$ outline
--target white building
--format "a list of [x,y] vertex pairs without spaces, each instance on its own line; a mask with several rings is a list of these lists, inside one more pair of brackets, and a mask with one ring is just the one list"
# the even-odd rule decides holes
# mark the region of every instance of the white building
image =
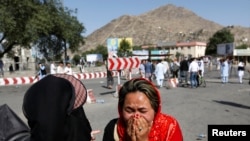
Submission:
[[148,46],[143,46],[144,49],[151,47],[155,48],[159,48],[167,51],[168,54],[172,54],[173,56],[171,57],[176,57],[174,56],[178,53],[180,53],[185,56],[194,57],[198,57],[205,56],[206,45],[208,45],[204,42],[199,42],[193,41],[195,42],[181,42],[177,43],[173,42],[160,42],[156,45]]
[[169,48],[170,54],[176,54],[178,52],[184,55],[184,56],[188,56],[197,57],[205,56],[206,45],[207,45],[206,43],[202,42],[183,42],[179,43],[176,43],[176,46],[175,47],[171,47]]

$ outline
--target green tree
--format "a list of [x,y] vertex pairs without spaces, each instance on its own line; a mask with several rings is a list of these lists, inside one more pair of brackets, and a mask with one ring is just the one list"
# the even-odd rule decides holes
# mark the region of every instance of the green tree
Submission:
[[81,56],[77,54],[75,55],[74,55],[72,59],[74,64],[76,65],[80,63]]
[[36,38],[32,33],[36,30],[31,27],[30,29],[28,26],[30,21],[34,15],[34,13],[37,13],[38,11],[35,4],[30,0],[21,0],[23,1],[17,0],[1,0],[0,5],[0,32],[1,34],[0,39],[0,43],[3,49],[3,50],[0,54],[0,59],[4,54],[8,53],[13,54],[13,48],[19,45],[25,48],[29,48],[30,42]]
[[[42,32],[39,35],[40,38],[36,41],[40,50],[38,51],[42,52],[46,59],[47,58],[53,58],[59,56],[61,56],[63,52],[65,60],[67,57],[67,51],[68,47],[70,49],[72,53],[73,53],[79,50],[78,49],[79,45],[84,44],[83,36],[81,35],[85,30],[84,26],[80,23],[78,21],[76,17],[70,15],[74,12],[73,11],[66,8],[64,9],[59,7],[59,8],[52,4],[47,4],[46,9],[47,10],[42,12],[46,13],[46,12],[50,15],[45,19],[48,19],[51,24],[50,28],[47,28],[46,33]],[[45,17],[47,16],[43,16],[41,17]]]
[[142,50],[142,47],[140,46],[133,46],[133,50]]
[[108,54],[107,47],[103,45],[98,45],[95,50],[96,53],[98,54],[102,54],[105,61],[108,57]]
[[226,43],[230,43],[234,42],[234,34],[232,34],[229,28],[224,28],[220,30],[215,33],[214,34],[210,39],[209,37],[209,40],[207,44],[207,47],[205,53],[207,55],[212,55],[216,54],[217,50],[217,44]]
[[31,48],[31,46],[36,45],[41,53],[43,53],[46,58],[49,58],[49,56],[56,56],[60,55],[64,52],[67,57],[67,51],[68,47],[72,52],[78,51],[78,46],[84,44],[84,38],[81,34],[85,32],[84,26],[79,22],[75,16],[72,16],[73,11],[66,8],[63,8],[54,3],[53,0],[49,1],[45,0],[44,1],[38,0],[1,0],[0,5],[0,43],[4,50],[0,53],[0,57],[7,53],[11,54],[13,50],[17,45],[23,48]]
[[182,56],[184,55],[180,52],[176,52],[175,57],[178,58],[181,56]]
[[239,49],[247,49],[248,47],[248,45],[246,44],[242,44],[234,48]]
[[121,57],[125,57],[132,56],[132,47],[130,43],[124,38],[123,38],[120,43],[117,53],[118,56]]

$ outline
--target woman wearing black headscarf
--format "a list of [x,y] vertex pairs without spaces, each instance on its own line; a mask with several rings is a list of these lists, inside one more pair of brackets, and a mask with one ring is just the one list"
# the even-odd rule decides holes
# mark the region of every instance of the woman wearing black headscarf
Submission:
[[86,101],[87,96],[87,92],[85,87],[81,81],[70,75],[62,74],[56,74],[54,75],[49,75],[47,76],[30,87],[25,94],[23,104],[23,110],[24,114],[28,121],[28,124],[30,128],[30,141],[91,141],[91,133],[92,129],[83,109],[83,105]]

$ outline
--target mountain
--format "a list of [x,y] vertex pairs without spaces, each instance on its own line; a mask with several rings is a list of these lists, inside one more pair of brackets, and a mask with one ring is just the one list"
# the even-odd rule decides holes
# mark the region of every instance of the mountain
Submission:
[[245,38],[250,39],[250,29],[245,27],[237,26],[233,26],[225,27],[219,24],[212,21],[207,20],[199,16],[193,12],[189,10],[182,7],[177,7],[171,4],[166,5],[137,16],[125,15],[113,20],[109,23],[100,28],[92,33],[86,37],[86,44],[81,47],[81,51],[84,51],[96,48],[98,45],[102,45],[107,46],[106,41],[109,38],[114,38],[133,37],[133,45],[142,46],[140,45],[156,44],[160,42],[175,42],[196,41],[200,41],[207,42],[210,37],[217,31],[223,28],[230,28],[231,32],[235,35],[235,42],[241,42]]

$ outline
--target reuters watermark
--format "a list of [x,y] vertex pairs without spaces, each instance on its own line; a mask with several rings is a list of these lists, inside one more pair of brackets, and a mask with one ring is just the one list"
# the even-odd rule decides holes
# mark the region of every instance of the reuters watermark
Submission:
[[224,140],[229,139],[237,140],[242,141],[250,141],[250,125],[208,125],[208,141]]

